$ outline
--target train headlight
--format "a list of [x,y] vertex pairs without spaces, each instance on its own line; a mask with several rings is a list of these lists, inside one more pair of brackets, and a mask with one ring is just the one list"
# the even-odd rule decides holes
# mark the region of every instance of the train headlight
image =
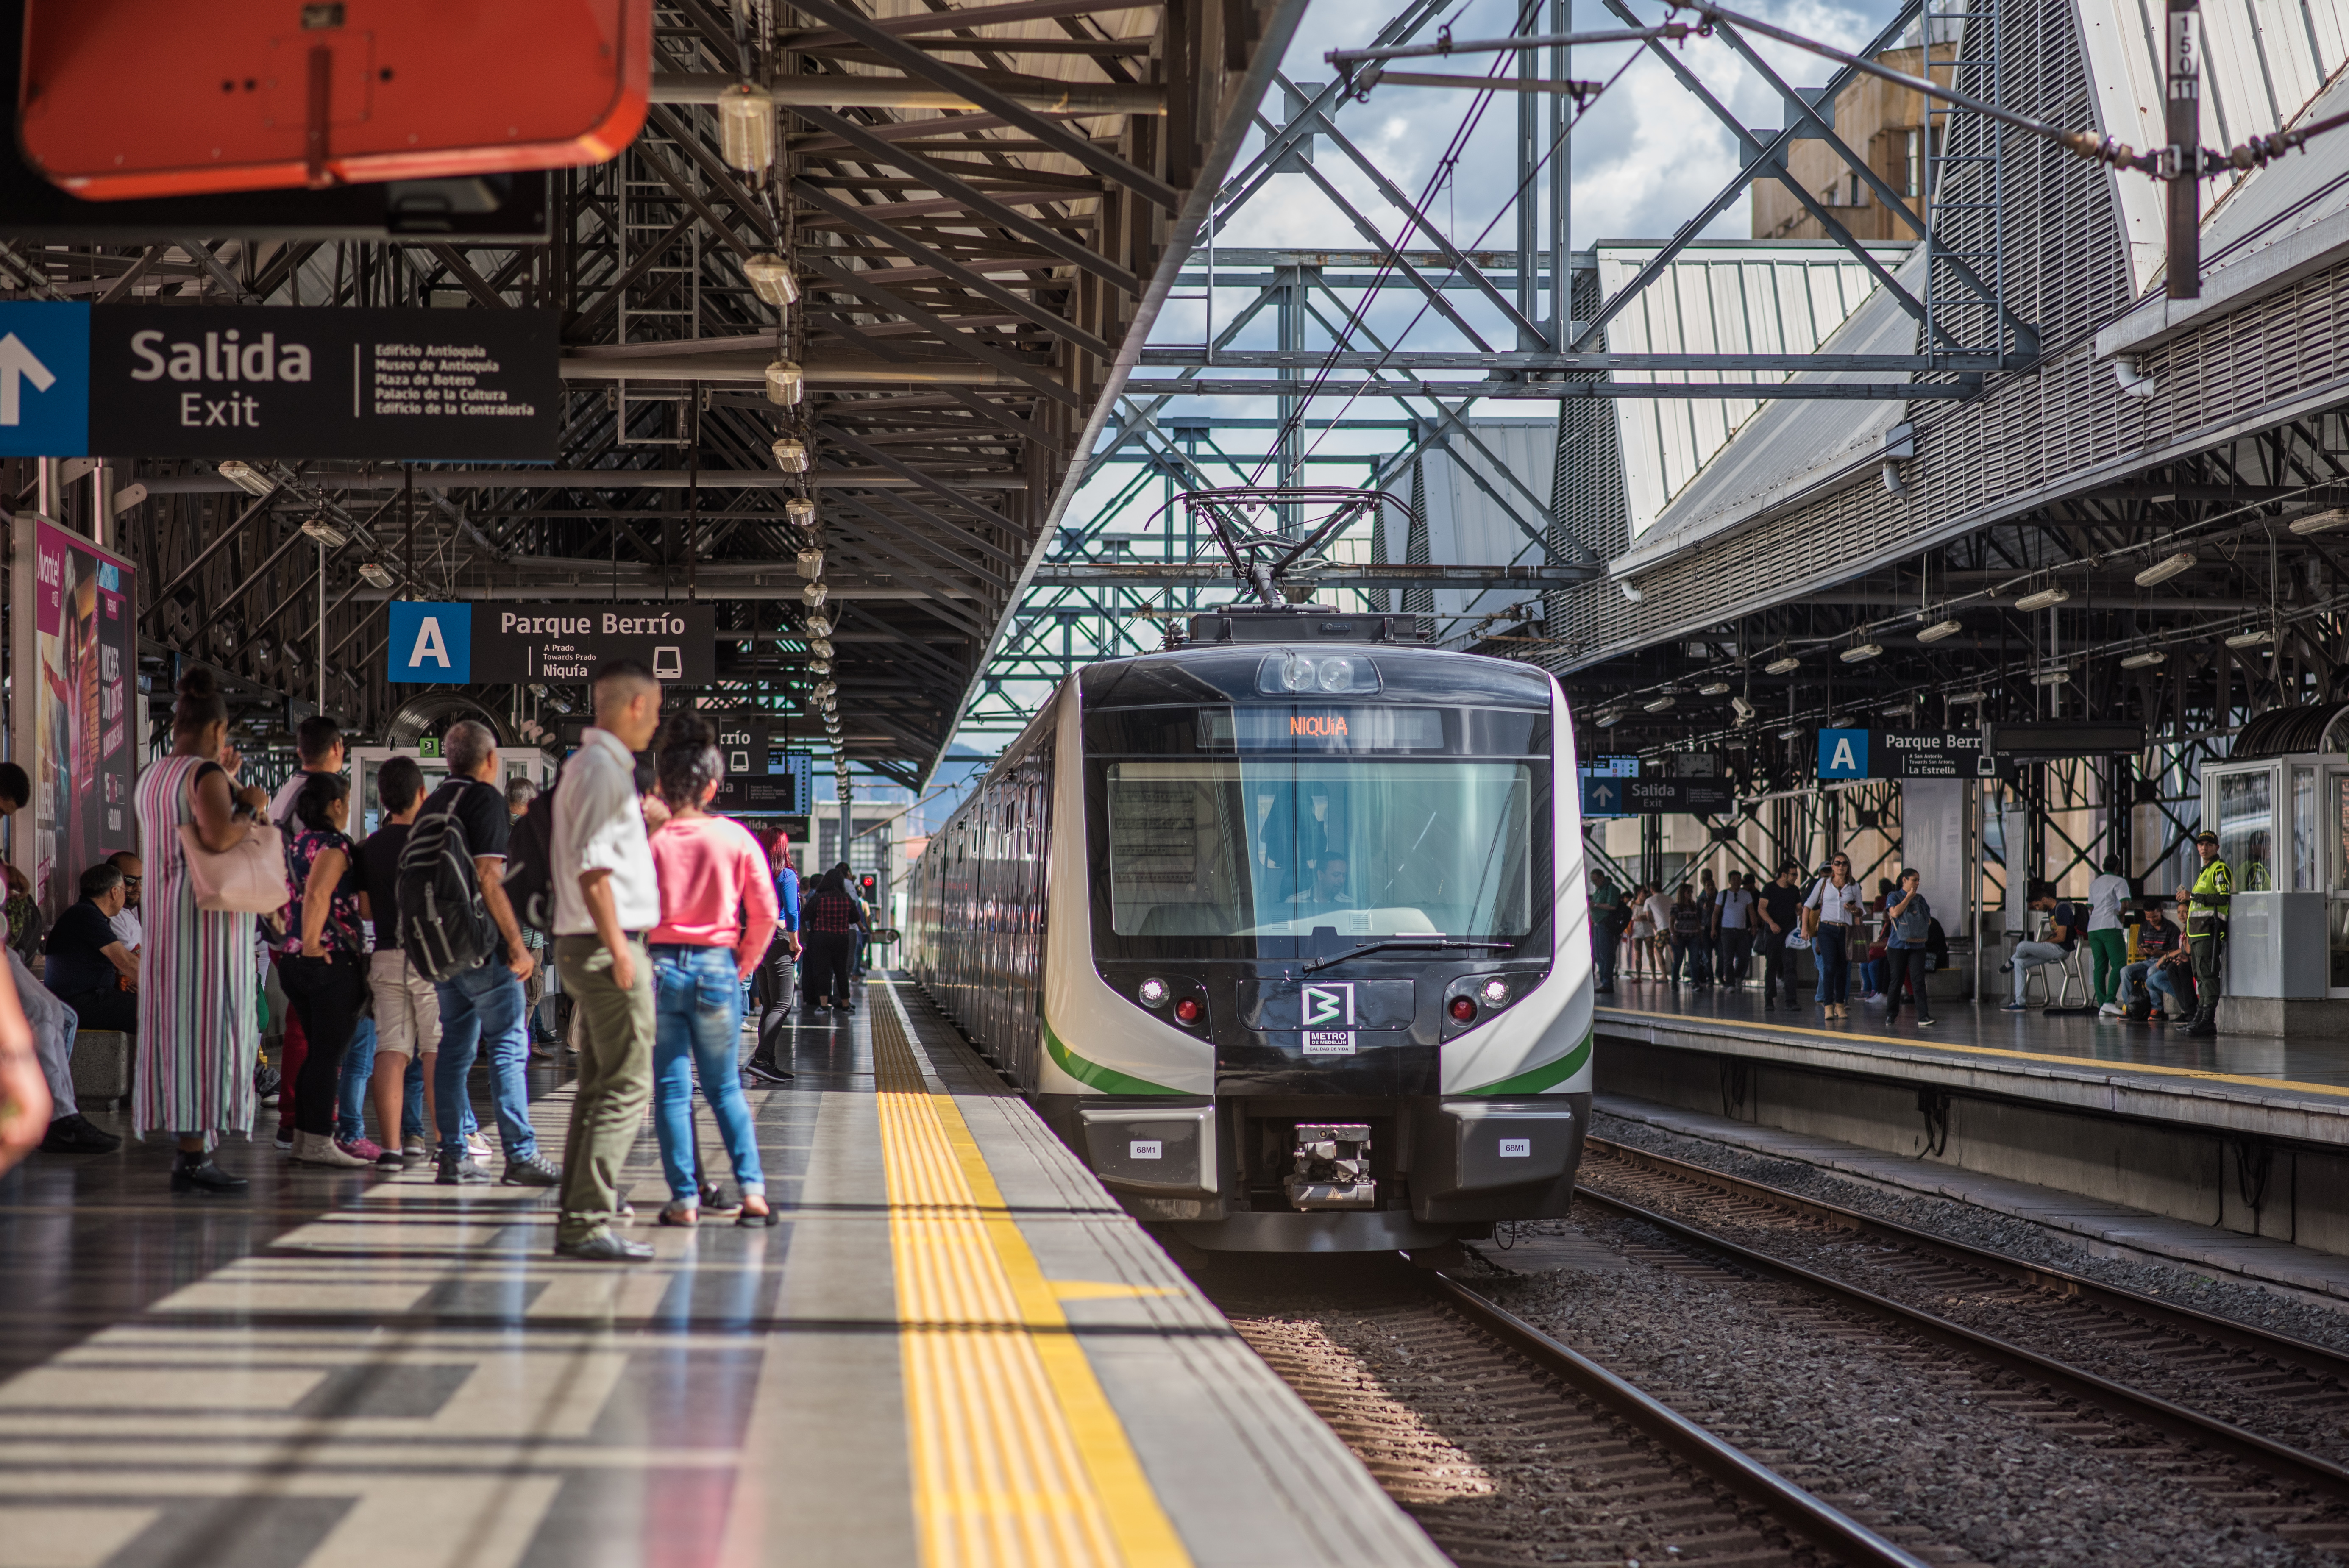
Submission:
[[1509,998],[1509,987],[1505,979],[1495,977],[1486,980],[1480,988],[1480,994],[1486,1006],[1496,1007],[1506,1005]]
[[1185,1025],[1195,1025],[1202,1016],[1203,1008],[1197,999],[1186,996],[1176,1002],[1174,1008],[1174,1014],[1177,1020]]
[[1381,689],[1381,679],[1373,663],[1358,655],[1327,655],[1312,656],[1291,651],[1270,654],[1259,667],[1257,691],[1269,695],[1374,693]]
[[1474,1022],[1477,1015],[1476,1004],[1474,998],[1464,995],[1454,997],[1450,1003],[1448,1011],[1454,1020],[1464,1025]]
[[1144,1006],[1154,1008],[1163,1007],[1168,999],[1169,988],[1163,980],[1154,977],[1143,981],[1138,988],[1138,996]]

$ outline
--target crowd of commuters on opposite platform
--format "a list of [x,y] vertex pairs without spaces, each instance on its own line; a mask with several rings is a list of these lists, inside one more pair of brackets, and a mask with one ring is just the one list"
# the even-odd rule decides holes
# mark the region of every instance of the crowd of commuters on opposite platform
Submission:
[[[1590,923],[1595,991],[1612,995],[1623,979],[1651,979],[1682,991],[1749,987],[1758,978],[1764,1013],[1805,1011],[1800,965],[1808,954],[1811,1005],[1824,1022],[1849,1020],[1854,995],[1892,1022],[1911,1009],[1919,1027],[1935,1025],[1930,976],[1951,966],[1948,935],[1922,872],[1911,867],[1865,888],[1847,854],[1836,853],[1809,875],[1788,861],[1766,882],[1756,873],[1701,869],[1693,879],[1622,886],[1604,874],[1591,877]],[[2033,881],[2023,891],[2023,924],[1995,967],[1996,991],[1982,1005],[2017,1013],[2043,1007],[2117,1020],[2184,1023],[2191,1034],[2215,1034],[2232,876],[2213,831],[2195,836],[2196,864],[2190,882],[2168,893],[2137,895],[2118,856],[2104,857],[2078,896],[2064,896],[2051,881]]]
[[[119,1031],[130,1059],[129,1133],[173,1141],[172,1191],[233,1196],[250,1182],[222,1145],[252,1135],[270,1097],[277,1098],[275,1141],[293,1165],[353,1171],[427,1163],[439,1184],[544,1187],[554,1199],[556,1253],[589,1261],[637,1261],[652,1252],[615,1229],[628,1212],[621,1171],[650,1109],[669,1195],[658,1222],[686,1226],[721,1208],[747,1226],[774,1224],[744,1085],[790,1082],[784,1041],[795,999],[811,1013],[849,1013],[871,917],[843,861],[803,890],[784,834],[760,837],[710,810],[725,771],[714,728],[691,714],[662,725],[660,683],[642,666],[620,660],[595,673],[593,723],[551,787],[503,777],[494,732],[461,719],[440,738],[446,778],[434,789],[415,757],[392,757],[374,769],[375,830],[360,835],[344,738],[329,717],[305,719],[295,737],[300,767],[274,795],[244,780],[222,692],[202,668],[180,682],[167,748],[140,773],[134,797],[139,845],[79,872],[77,898],[47,921],[28,877],[9,868],[5,974],[0,974],[0,1167],[31,1146],[63,1153],[106,1153],[123,1142],[78,1110],[71,1056],[88,1030]],[[568,1132],[560,1163],[541,1151],[528,1073],[534,1032],[575,1059]],[[711,1177],[693,1131],[695,1093],[708,1103],[738,1196]],[[24,770],[0,763],[0,818],[30,800]],[[546,1026],[558,996],[569,1006],[567,1043]],[[495,1140],[473,1112],[478,1064]],[[746,992],[759,1002],[757,1034],[745,1052]],[[276,1068],[264,1060],[264,1020],[275,1024]],[[287,1004],[268,1019],[271,978]]]

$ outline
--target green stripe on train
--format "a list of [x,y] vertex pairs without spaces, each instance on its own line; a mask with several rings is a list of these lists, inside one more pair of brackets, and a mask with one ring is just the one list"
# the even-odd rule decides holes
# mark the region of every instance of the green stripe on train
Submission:
[[1572,1078],[1590,1060],[1594,1036],[1587,1033],[1578,1044],[1561,1057],[1496,1082],[1461,1091],[1465,1095],[1484,1097],[1505,1097],[1542,1093]]
[[1047,1020],[1044,1025],[1044,1041],[1049,1056],[1066,1074],[1091,1088],[1111,1095],[1170,1097],[1182,1095],[1184,1091],[1154,1084],[1087,1059],[1071,1050]]

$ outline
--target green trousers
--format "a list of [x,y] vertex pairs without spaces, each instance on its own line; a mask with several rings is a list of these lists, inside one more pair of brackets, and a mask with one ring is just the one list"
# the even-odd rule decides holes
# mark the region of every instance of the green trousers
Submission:
[[2214,1016],[2221,994],[2220,962],[2220,937],[2217,933],[2207,934],[2193,934],[2189,937],[2197,994],[2198,1016]]
[[2094,958],[2093,1003],[2099,1007],[2116,999],[2118,993],[2121,975],[2127,961],[2127,938],[2125,931],[2120,929],[2090,930],[2085,934]]
[[557,936],[554,951],[564,990],[573,997],[579,1021],[578,1071],[560,1191],[557,1243],[583,1243],[606,1232],[619,1207],[619,1172],[643,1127],[651,1095],[656,1011],[652,968],[646,944],[639,937],[627,942],[634,966],[633,985],[623,990],[612,977],[612,955],[597,936]]

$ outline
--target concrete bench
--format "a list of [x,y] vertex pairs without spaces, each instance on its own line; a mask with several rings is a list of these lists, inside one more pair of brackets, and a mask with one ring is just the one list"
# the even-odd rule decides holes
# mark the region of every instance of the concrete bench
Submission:
[[85,1110],[100,1109],[111,1102],[126,1099],[131,1088],[132,1037],[128,1033],[115,1030],[80,1029],[77,1033],[69,1062],[76,1095]]

